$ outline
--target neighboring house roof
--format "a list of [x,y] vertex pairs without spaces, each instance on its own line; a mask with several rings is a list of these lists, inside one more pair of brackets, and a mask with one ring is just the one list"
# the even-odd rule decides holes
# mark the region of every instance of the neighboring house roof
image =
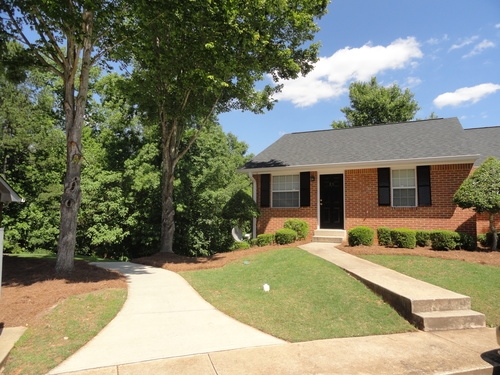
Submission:
[[[286,134],[248,162],[238,171],[243,172],[256,172],[284,169],[292,169],[344,167],[359,168],[382,165],[406,164],[436,164],[466,162],[473,163],[481,157],[480,138],[479,132],[465,132],[457,118],[435,119],[341,129],[335,129]],[[500,128],[495,131],[500,134]]]
[[500,159],[500,126],[495,126],[493,127],[489,127],[475,128],[465,129],[468,141],[481,155],[476,161],[475,165],[478,166],[489,156],[493,156]]
[[24,199],[19,196],[9,185],[5,180],[5,179],[0,176],[0,202],[24,202]]

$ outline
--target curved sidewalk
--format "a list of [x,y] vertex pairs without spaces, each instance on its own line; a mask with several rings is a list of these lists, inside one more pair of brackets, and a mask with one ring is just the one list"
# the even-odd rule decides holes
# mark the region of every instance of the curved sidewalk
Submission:
[[[201,298],[195,290],[181,277],[175,273],[160,269],[129,263],[100,263],[99,266],[116,270],[126,275],[129,285],[129,295],[123,308],[113,321],[85,346],[55,369],[49,374],[86,375],[142,375],[146,374],[207,375],[256,375],[269,374],[292,375],[322,374],[425,375],[431,374],[490,375],[499,373],[500,363],[494,328],[486,328],[431,332],[415,332],[375,336],[333,339],[296,343],[286,343],[236,321],[220,312]],[[333,245],[317,243],[301,247],[312,253],[339,252]],[[350,255],[341,252],[338,256],[327,255],[331,263],[341,263],[349,260]],[[356,263],[360,259],[352,256],[352,261]]]
[[50,374],[58,374],[146,361],[243,348],[283,344],[285,342],[237,321],[217,310],[207,302],[178,274],[163,269],[125,262],[107,262],[94,265],[120,272],[126,276],[128,284],[128,297],[122,309],[112,321],[93,339],[73,355],[50,372]]

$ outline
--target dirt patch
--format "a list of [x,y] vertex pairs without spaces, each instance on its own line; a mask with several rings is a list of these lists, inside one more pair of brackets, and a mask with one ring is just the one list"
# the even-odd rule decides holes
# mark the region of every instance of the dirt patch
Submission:
[[[71,277],[63,279],[56,279],[54,273],[55,261],[51,259],[18,258],[5,255],[3,259],[3,277],[0,301],[0,327],[26,326],[32,323],[38,316],[54,306],[60,301],[70,296],[86,293],[101,289],[112,288],[126,288],[126,282],[124,277],[118,273],[90,265],[82,261],[75,261],[75,270]],[[247,256],[289,247],[295,247],[307,242],[298,242],[290,245],[258,247],[226,253],[222,253],[206,258],[193,258],[172,254],[159,254],[134,260],[137,263],[163,268],[175,272],[222,267],[227,264]],[[492,252],[484,249],[480,251],[436,251],[429,248],[401,249],[378,246],[364,246],[352,247],[339,244],[338,248],[353,255],[378,254],[412,255],[465,261],[473,263],[493,265],[500,267],[500,251]]]
[[69,278],[55,278],[55,259],[45,259],[22,258],[4,255],[3,260],[3,270],[0,303],[0,327],[29,326],[42,313],[55,306],[58,302],[71,296],[109,288],[127,288],[126,279],[118,273],[100,268],[83,261],[75,261],[75,270]]

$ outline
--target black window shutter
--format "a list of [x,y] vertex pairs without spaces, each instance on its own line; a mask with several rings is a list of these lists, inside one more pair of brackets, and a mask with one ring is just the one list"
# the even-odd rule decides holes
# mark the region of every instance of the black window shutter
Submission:
[[261,199],[260,206],[263,207],[270,207],[270,174],[262,174],[261,177]]
[[390,189],[391,191],[390,174],[390,168],[378,168],[378,206],[390,206],[391,202],[391,194]]
[[300,175],[300,206],[303,207],[309,207],[310,205],[310,172],[301,172]]
[[432,206],[431,197],[431,191],[430,170],[430,166],[418,166],[417,169],[418,198],[418,206]]

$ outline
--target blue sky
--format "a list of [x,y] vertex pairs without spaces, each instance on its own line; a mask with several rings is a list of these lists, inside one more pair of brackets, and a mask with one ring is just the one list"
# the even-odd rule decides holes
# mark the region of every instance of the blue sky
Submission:
[[225,132],[230,132],[249,145],[249,153],[257,154],[284,134],[303,131],[329,129],[332,121],[346,118],[339,109],[349,105],[348,88],[352,81],[367,81],[375,75],[379,84],[386,86],[396,83],[403,89],[409,88],[422,109],[417,114],[417,118],[428,118],[433,111],[439,117],[458,117],[464,128],[495,126],[500,126],[500,0],[333,0],[328,7],[328,13],[319,22],[321,30],[315,39],[321,42],[320,59],[313,72],[304,78],[284,82],[285,86],[273,110],[262,115],[236,111],[218,116]]

